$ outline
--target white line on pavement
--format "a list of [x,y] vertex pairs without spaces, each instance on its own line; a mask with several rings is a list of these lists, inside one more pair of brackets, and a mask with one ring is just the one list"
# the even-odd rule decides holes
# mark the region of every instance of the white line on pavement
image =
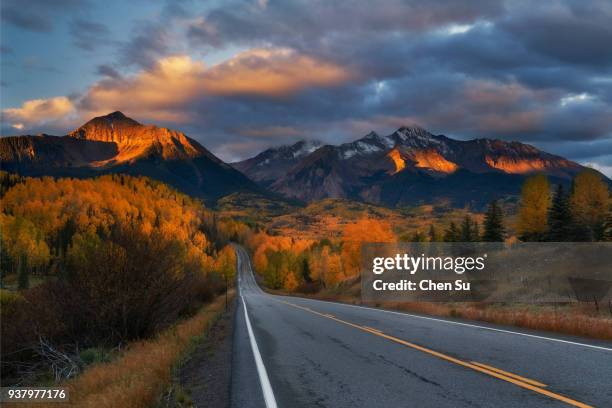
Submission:
[[272,388],[261,356],[259,350],[250,322],[244,297],[241,297],[244,309],[244,313],[251,346],[253,353],[262,390],[265,402],[267,408],[277,408],[277,405]]

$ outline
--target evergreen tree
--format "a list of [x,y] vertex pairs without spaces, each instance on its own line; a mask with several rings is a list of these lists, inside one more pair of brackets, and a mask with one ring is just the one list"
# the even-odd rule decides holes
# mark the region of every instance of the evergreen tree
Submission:
[[503,242],[505,235],[505,229],[503,223],[503,213],[496,200],[494,200],[489,204],[486,214],[485,212],[484,229],[482,240],[486,242]]
[[472,240],[475,242],[477,242],[481,240],[480,226],[478,222],[474,221],[473,228],[474,239]]
[[460,242],[471,242],[479,240],[475,233],[475,224],[470,216],[466,215],[462,223],[460,233]]
[[548,212],[548,233],[547,240],[553,242],[557,242],[572,241],[572,226],[573,222],[570,209],[569,200],[561,184],[559,184],[553,198],[551,207]]
[[29,271],[27,265],[27,259],[26,255],[22,255],[19,262],[18,275],[18,289],[28,289],[30,285],[29,278]]
[[437,242],[439,241],[439,237],[437,231],[434,226],[435,225],[431,224],[429,230],[428,234],[430,243],[431,242]]
[[416,231],[411,238],[410,242],[426,242],[426,239],[422,232]]
[[460,238],[460,234],[455,223],[451,222],[448,229],[445,231],[444,240],[446,242],[459,242]]
[[302,276],[305,282],[310,283],[312,282],[310,267],[308,260],[305,256],[302,261]]

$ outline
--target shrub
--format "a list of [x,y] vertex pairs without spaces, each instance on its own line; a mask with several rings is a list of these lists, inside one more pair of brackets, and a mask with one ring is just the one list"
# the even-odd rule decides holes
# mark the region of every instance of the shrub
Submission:
[[69,251],[65,274],[62,279],[49,280],[39,286],[22,292],[22,300],[3,293],[1,302],[9,304],[18,303],[18,307],[2,307],[3,350],[3,374],[11,371],[11,362],[36,361],[36,352],[40,337],[59,349],[72,350],[75,344],[86,347],[107,347],[151,336],[172,324],[181,316],[192,313],[201,302],[206,302],[225,289],[221,279],[206,275],[198,263],[192,263],[182,243],[155,231],[147,234],[136,226],[117,224],[110,228],[109,236],[102,238],[97,233],[77,234]]

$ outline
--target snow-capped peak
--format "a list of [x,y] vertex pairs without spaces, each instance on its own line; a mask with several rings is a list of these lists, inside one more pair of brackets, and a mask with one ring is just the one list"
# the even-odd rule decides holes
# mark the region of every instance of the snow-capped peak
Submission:
[[276,160],[290,160],[303,157],[311,153],[324,144],[320,141],[316,140],[302,140],[290,145],[285,145],[268,149],[257,156],[259,160],[257,165],[261,167],[266,166]]
[[409,139],[426,139],[428,140],[433,138],[432,134],[423,128],[418,126],[412,126],[408,127],[406,126],[402,126],[393,134],[397,135],[400,140],[405,141]]
[[348,159],[357,155],[365,155],[386,150],[394,146],[394,142],[385,137],[380,136],[376,132],[372,131],[362,138],[353,142],[345,143],[340,146],[341,157],[344,159]]
[[319,140],[302,140],[291,146],[294,159],[295,158],[302,157],[307,155],[311,153],[323,145]]
[[436,147],[445,150],[445,145],[444,140],[432,134],[420,126],[403,126],[390,135],[388,137],[398,144],[409,147],[418,148]]

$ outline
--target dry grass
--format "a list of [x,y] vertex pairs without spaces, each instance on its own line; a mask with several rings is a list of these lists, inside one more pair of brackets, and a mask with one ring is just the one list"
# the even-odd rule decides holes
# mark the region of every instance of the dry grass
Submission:
[[[596,313],[592,304],[564,304],[554,305],[538,304],[522,305],[471,303],[400,302],[387,302],[379,304],[368,304],[368,306],[380,307],[437,316],[473,320],[537,330],[547,331],[596,339],[612,340],[612,315],[606,310]],[[360,281],[356,280],[333,290],[322,291],[316,294],[293,294],[284,292],[283,295],[294,295],[353,304],[361,304],[359,285]]]
[[547,331],[604,340],[612,340],[612,317],[606,317],[603,313],[599,314],[589,311],[592,305],[571,304],[555,307],[544,305],[493,305],[471,304],[458,304],[420,303],[396,303],[383,305],[384,307],[446,317],[461,318],[530,329]]
[[23,407],[30,406],[38,408],[45,407],[55,408],[66,407],[110,408],[114,407],[145,408],[156,406],[160,401],[162,395],[172,381],[173,369],[183,356],[194,344],[196,339],[204,334],[224,309],[225,301],[224,296],[219,296],[216,300],[204,307],[194,316],[161,333],[156,339],[133,343],[122,356],[114,361],[93,366],[76,378],[62,385],[69,389],[70,403],[61,404],[57,403],[27,405],[20,403],[5,406]]

